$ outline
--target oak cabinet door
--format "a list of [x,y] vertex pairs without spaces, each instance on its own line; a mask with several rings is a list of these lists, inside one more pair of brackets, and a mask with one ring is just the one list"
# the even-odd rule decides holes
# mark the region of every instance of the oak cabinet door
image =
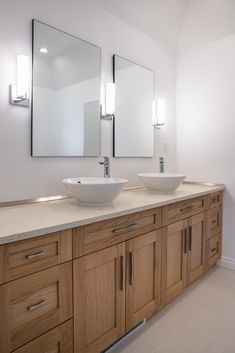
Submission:
[[163,250],[162,277],[163,301],[164,304],[167,304],[183,291],[187,285],[187,221],[180,221],[171,225],[163,229],[162,243],[163,241]]
[[142,320],[151,317],[154,313],[160,309],[161,277],[161,231],[156,230],[134,239],[127,242],[127,248],[126,257],[127,261],[126,302],[126,329],[129,330]]
[[73,265],[74,291],[74,347],[75,353],[95,352],[99,353],[108,346],[125,332],[125,243],[120,244],[74,260]]
[[202,213],[191,217],[188,221],[188,283],[190,284],[201,276],[202,276],[205,270],[206,250],[206,213]]

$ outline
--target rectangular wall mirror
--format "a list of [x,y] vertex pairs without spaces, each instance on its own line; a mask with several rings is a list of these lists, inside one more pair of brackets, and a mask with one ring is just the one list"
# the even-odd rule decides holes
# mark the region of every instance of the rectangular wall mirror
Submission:
[[119,56],[114,55],[113,60],[113,71],[115,87],[115,106],[114,129],[114,157],[154,157],[154,129],[152,124],[153,120],[154,79],[154,72],[148,69]]
[[33,20],[33,76],[32,99],[32,156],[100,156],[100,97],[101,75],[101,48],[35,20]]

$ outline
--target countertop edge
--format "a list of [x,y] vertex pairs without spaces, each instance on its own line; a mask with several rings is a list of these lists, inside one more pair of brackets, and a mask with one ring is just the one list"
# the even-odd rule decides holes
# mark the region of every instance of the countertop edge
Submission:
[[[215,188],[210,191],[204,191],[187,195],[177,196],[171,200],[160,201],[146,205],[118,211],[114,211],[110,213],[85,219],[74,222],[65,223],[56,225],[50,227],[42,228],[30,231],[13,234],[0,237],[0,245],[11,243],[22,240],[30,239],[36,237],[53,233],[90,224],[111,219],[122,216],[152,209],[160,207],[192,198],[201,197],[199,196],[207,195],[211,193],[225,190],[225,186],[221,184],[213,184],[209,185],[206,185]],[[196,182],[191,184],[199,185]]]

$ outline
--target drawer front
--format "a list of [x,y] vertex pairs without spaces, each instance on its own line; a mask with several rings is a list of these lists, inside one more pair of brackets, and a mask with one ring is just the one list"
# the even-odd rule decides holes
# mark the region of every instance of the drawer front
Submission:
[[200,197],[183,201],[168,205],[164,206],[163,209],[163,225],[165,225],[170,224],[189,217],[193,215],[204,211],[208,209],[208,196],[203,196],[205,197]]
[[0,286],[0,294],[2,306],[1,310],[0,331],[0,352],[10,352],[25,344],[44,333],[64,322],[72,317],[72,261],[66,263],[11,282]]
[[72,230],[69,230],[31,239],[12,243],[2,246],[0,250],[0,262],[2,266],[0,266],[0,278],[2,283],[3,283],[28,275],[64,262],[71,260],[72,256]]
[[73,234],[73,257],[76,258],[96,251],[119,243],[161,227],[161,208],[157,208],[152,210],[136,213],[130,215],[119,217],[113,219],[92,224],[74,229]]
[[221,234],[217,234],[217,235],[207,241],[207,267],[209,268],[215,264],[220,257],[221,251]]
[[223,194],[222,192],[216,192],[209,195],[209,207],[211,208],[220,206],[222,204],[222,200]]
[[222,211],[221,207],[217,207],[209,210],[207,214],[207,239],[209,239],[213,237],[217,234],[221,232],[222,224]]
[[15,353],[73,353],[73,323],[71,319],[65,323],[50,331],[20,348],[13,352]]

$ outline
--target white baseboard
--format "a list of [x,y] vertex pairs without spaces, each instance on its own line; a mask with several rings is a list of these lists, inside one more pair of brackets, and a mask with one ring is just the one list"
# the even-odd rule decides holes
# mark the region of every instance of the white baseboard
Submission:
[[217,263],[219,266],[233,270],[235,270],[235,259],[224,257],[222,257]]

